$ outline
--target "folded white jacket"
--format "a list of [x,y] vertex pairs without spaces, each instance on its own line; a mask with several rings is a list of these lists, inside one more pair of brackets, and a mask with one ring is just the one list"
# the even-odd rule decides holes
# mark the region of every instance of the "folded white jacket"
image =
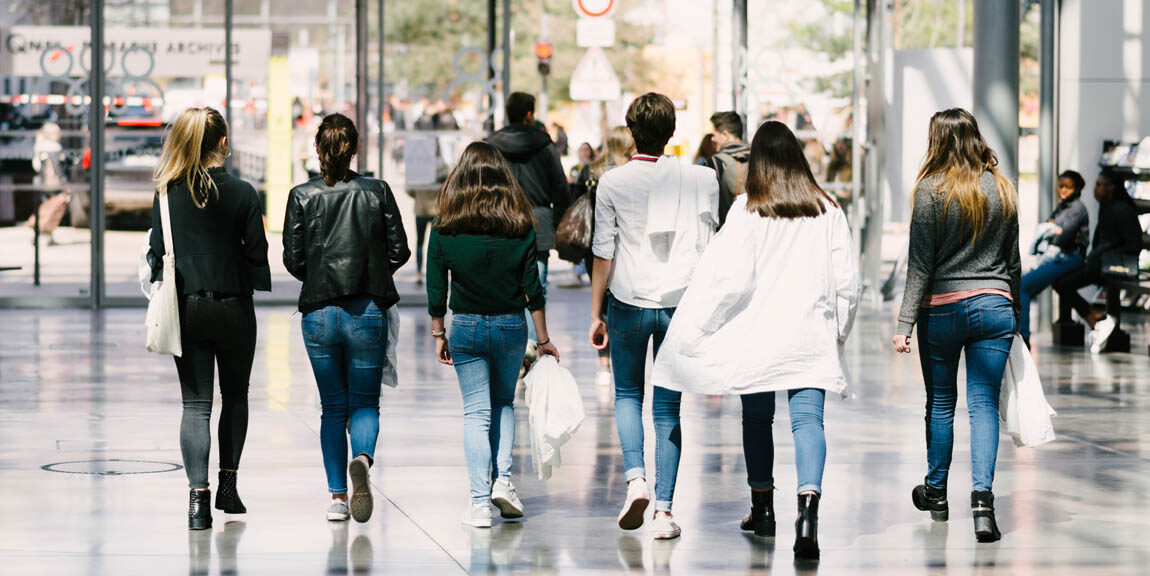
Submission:
[[526,387],[525,398],[528,408],[533,465],[540,480],[550,479],[552,469],[560,465],[560,448],[576,433],[584,418],[584,409],[577,385],[571,373],[560,365],[552,356],[540,356],[525,378]]

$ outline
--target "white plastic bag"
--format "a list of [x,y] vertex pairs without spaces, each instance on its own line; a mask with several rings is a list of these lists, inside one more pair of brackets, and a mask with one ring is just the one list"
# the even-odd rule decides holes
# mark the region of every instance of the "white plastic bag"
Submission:
[[1023,339],[1016,333],[1006,369],[1000,395],[1000,418],[1004,425],[1006,433],[1012,437],[1016,446],[1034,447],[1055,440],[1055,435],[1051,419],[1056,413],[1046,401],[1037,368]]
[[525,399],[528,406],[533,465],[540,480],[550,479],[552,468],[560,465],[560,447],[576,433],[584,418],[583,403],[574,377],[551,356],[543,355],[535,363],[525,379],[526,384]]
[[147,256],[150,250],[150,240],[152,229],[149,229],[145,235],[142,243],[140,249],[138,265],[138,278],[143,295],[149,300],[151,300],[157,286],[151,282],[152,270]]
[[159,203],[160,207],[165,248],[163,259],[163,279],[155,283],[149,303],[145,321],[147,331],[146,348],[149,352],[182,356],[181,332],[179,318],[174,248],[171,233],[171,223],[169,207],[170,197],[165,195]]

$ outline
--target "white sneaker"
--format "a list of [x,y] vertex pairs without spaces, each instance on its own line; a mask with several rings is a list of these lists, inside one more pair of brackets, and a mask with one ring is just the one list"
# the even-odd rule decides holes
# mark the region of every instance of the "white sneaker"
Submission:
[[496,506],[500,511],[501,517],[510,519],[517,518],[522,518],[524,515],[524,509],[514,487],[509,480],[499,479],[494,482],[491,496],[492,504]]
[[1112,316],[1108,315],[1106,317],[1095,324],[1092,334],[1091,352],[1094,354],[1100,354],[1105,347],[1116,326],[1116,323]]
[[658,514],[656,514],[651,524],[650,530],[655,540],[667,540],[677,538],[681,535],[681,528],[676,524],[672,518]]
[[339,500],[333,500],[327,512],[327,520],[332,521],[347,521],[349,518],[349,507],[347,503]]
[[618,517],[618,524],[621,529],[632,530],[639,528],[643,523],[645,511],[650,501],[645,480],[640,478],[628,483],[627,497],[624,505]]
[[613,376],[610,368],[606,366],[601,366],[598,370],[595,377],[595,385],[601,387],[610,387],[613,382]]
[[492,512],[489,504],[471,504],[462,521],[464,525],[481,528],[490,528],[492,525]]

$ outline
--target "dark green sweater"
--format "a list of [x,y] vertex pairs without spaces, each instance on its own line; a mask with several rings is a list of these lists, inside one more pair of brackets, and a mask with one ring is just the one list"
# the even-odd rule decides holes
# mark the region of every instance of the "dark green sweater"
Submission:
[[545,301],[536,266],[536,239],[533,231],[522,237],[512,238],[478,235],[441,235],[433,228],[429,240],[426,279],[429,312],[432,317],[440,318],[445,316],[448,305],[448,275],[450,271],[450,308],[454,313],[487,315],[517,313],[526,308],[532,311],[543,309]]

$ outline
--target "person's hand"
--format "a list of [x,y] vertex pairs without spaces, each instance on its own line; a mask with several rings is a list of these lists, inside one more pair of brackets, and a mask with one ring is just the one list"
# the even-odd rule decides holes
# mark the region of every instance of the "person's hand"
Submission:
[[442,364],[449,365],[453,365],[453,362],[446,337],[444,336],[435,336],[436,348],[436,356],[438,361]]
[[896,352],[903,353],[910,353],[911,351],[910,337],[906,335],[895,335],[893,338],[893,345]]
[[589,339],[592,347],[597,350],[605,350],[608,345],[608,337],[607,324],[601,319],[597,318],[592,320],[589,333]]
[[537,346],[537,351],[539,355],[548,355],[553,357],[558,363],[560,359],[559,352],[553,343],[549,340],[544,343]]

